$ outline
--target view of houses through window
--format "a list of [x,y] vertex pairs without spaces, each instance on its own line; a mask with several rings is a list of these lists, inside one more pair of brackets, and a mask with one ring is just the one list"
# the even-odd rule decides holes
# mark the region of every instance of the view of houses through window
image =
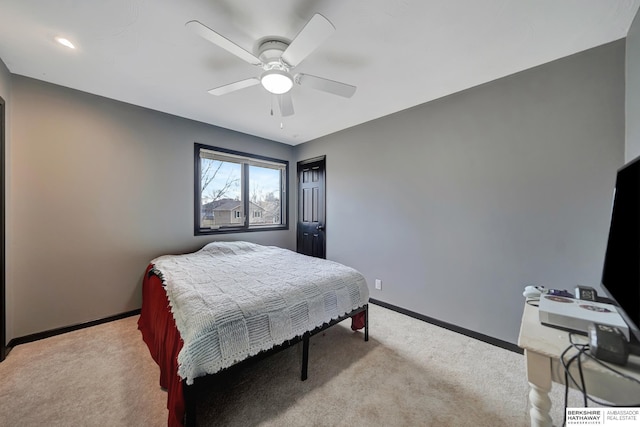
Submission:
[[[220,151],[211,147],[197,146],[199,165],[197,189],[199,187],[200,209],[199,224],[195,225],[197,229],[213,232],[223,230],[270,227],[286,225],[283,216],[287,162],[254,157],[243,153]],[[248,208],[248,215],[244,212]]]

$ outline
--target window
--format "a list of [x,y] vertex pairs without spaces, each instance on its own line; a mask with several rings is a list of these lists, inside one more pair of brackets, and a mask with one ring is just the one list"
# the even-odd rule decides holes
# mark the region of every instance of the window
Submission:
[[199,144],[195,144],[195,235],[280,229],[288,229],[287,200],[288,178],[288,162]]

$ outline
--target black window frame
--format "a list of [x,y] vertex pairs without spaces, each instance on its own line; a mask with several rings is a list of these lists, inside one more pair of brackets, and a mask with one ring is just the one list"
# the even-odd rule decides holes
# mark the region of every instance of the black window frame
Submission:
[[[194,143],[194,235],[209,235],[266,231],[285,230],[289,230],[289,161],[225,148],[217,147],[199,143]],[[226,226],[218,228],[206,228],[200,227],[201,211],[201,201],[202,197],[201,190],[201,156],[200,154],[202,149],[240,157],[250,160],[282,164],[284,167],[284,177],[280,195],[281,199],[281,213],[282,223],[274,225],[253,225],[250,223],[249,206],[250,202],[249,173],[250,163],[242,163],[242,172],[241,189],[243,208],[246,213],[244,223],[237,226]]]

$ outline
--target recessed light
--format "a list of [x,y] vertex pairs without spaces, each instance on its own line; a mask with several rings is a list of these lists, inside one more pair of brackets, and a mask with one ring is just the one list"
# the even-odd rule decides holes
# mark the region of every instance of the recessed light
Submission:
[[65,38],[61,37],[55,37],[55,40],[60,44],[66,47],[71,49],[75,49],[75,47],[72,42]]

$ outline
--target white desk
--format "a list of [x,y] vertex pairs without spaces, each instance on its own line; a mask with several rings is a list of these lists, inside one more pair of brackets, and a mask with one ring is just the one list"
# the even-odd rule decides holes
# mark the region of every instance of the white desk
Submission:
[[[530,387],[529,400],[531,407],[530,412],[531,426],[551,426],[552,422],[549,412],[552,405],[548,395],[553,381],[564,385],[564,369],[559,359],[563,351],[570,345],[568,333],[558,329],[540,325],[537,306],[525,305],[518,342],[518,346],[524,349],[527,377]],[[621,405],[637,404],[640,400],[640,385],[631,381],[618,376],[591,360],[583,356],[582,366],[587,392],[591,396]],[[612,365],[615,369],[640,380],[640,357],[631,356],[628,364],[624,367]],[[576,362],[571,364],[571,374],[579,382],[579,374]],[[587,337],[580,336],[573,341],[584,343],[588,342]],[[570,350],[565,359],[566,360],[577,352]],[[561,425],[561,420],[556,420],[557,425]],[[598,406],[590,402],[590,406]]]

